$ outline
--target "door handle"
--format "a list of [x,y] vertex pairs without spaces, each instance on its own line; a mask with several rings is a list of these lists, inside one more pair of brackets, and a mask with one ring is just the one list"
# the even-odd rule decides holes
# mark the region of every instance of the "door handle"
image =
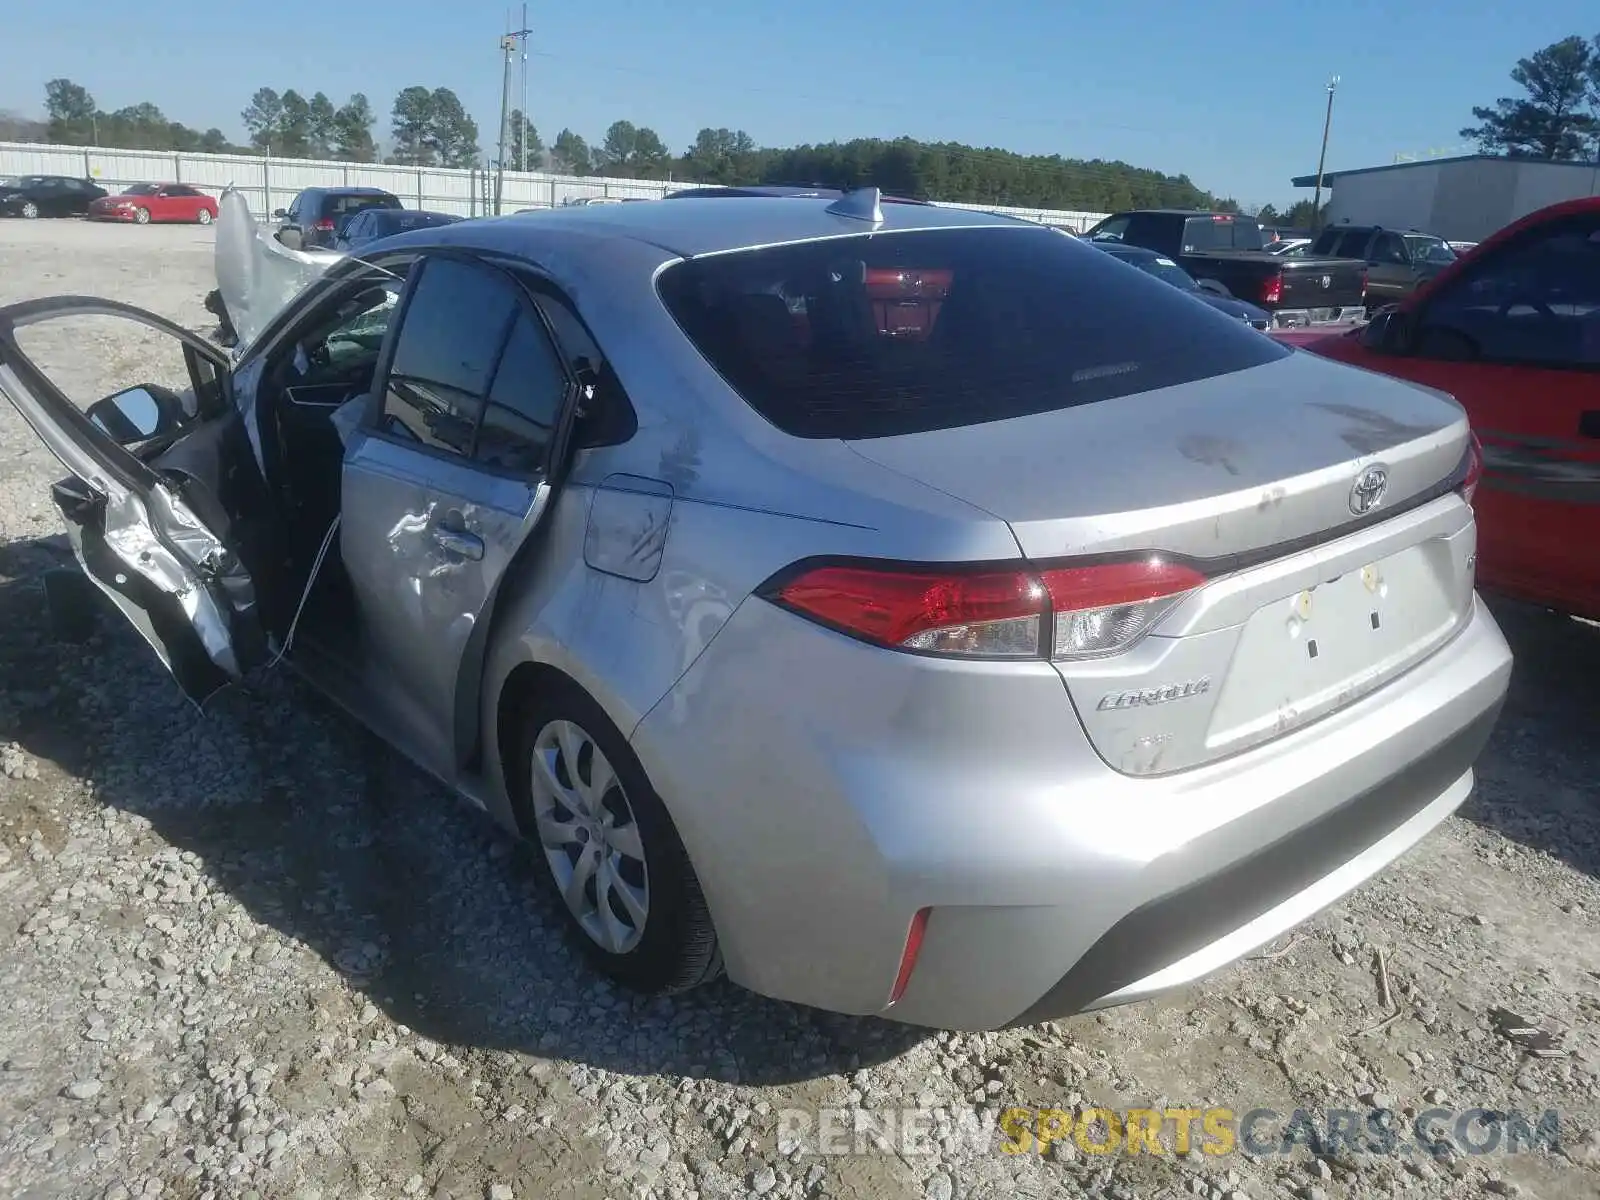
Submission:
[[1600,410],[1588,410],[1580,414],[1579,427],[1579,436],[1600,439]]
[[437,545],[449,552],[476,561],[482,559],[485,548],[483,540],[477,536],[465,531],[436,525],[431,532]]

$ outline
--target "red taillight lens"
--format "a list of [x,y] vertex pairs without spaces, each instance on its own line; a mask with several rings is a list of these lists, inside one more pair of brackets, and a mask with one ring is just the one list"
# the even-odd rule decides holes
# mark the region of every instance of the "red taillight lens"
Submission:
[[315,223],[314,228],[319,231],[325,231],[332,232],[335,228],[335,222],[330,218],[324,218],[319,220]]
[[1472,504],[1483,473],[1484,460],[1481,442],[1474,431],[1469,436],[1469,444],[1466,456],[1466,464],[1464,481],[1460,490],[1467,503]]
[[1280,302],[1282,297],[1282,279],[1281,274],[1275,274],[1263,281],[1260,296],[1261,303],[1276,304]]
[[881,645],[945,653],[1025,657],[1039,654],[1041,622],[1047,603],[1040,581],[1022,570],[963,574],[939,570],[829,566],[808,571],[777,589],[774,598],[786,606],[823,623]]
[[882,646],[944,655],[995,658],[1087,658],[1126,649],[1186,594],[1206,582],[1203,575],[1189,567],[1153,559],[1113,563],[999,571],[889,566],[818,566],[760,593],[790,610],[845,633]]

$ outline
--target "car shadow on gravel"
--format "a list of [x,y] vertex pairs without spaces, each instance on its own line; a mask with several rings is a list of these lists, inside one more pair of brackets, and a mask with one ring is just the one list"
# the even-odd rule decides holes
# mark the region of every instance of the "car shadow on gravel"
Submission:
[[1516,657],[1509,696],[1490,743],[1477,765],[1477,786],[1461,815],[1526,847],[1546,853],[1591,876],[1600,877],[1600,802],[1594,789],[1600,767],[1600,626],[1494,596],[1489,602]]
[[[461,1054],[484,1048],[579,1063],[629,1075],[665,1074],[757,1085],[796,1083],[886,1062],[925,1039],[929,1033],[885,1021],[836,1016],[755,996],[723,981],[678,997],[647,1000],[615,990],[582,962],[531,855],[480,813],[452,800],[437,785],[284,671],[215,697],[203,715],[185,701],[150,650],[107,604],[83,642],[55,639],[41,574],[71,558],[60,538],[0,545],[0,743],[12,743],[90,785],[96,803],[143,817],[163,842],[196,855],[209,882],[284,940],[305,946],[355,990],[350,995],[305,955],[279,954],[258,985],[263,1032],[304,1038],[307,1007],[375,1005],[394,1021]],[[166,911],[146,893],[127,897],[129,916]]]

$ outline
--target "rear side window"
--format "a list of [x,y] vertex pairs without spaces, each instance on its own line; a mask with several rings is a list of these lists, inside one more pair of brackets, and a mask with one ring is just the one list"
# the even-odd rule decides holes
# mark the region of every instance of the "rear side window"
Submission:
[[1104,252],[1041,228],[991,227],[862,235],[712,256],[676,263],[659,277],[662,300],[700,352],[759,414],[790,435],[811,438],[871,438],[966,426],[1120,398],[1254,367],[1293,351]]

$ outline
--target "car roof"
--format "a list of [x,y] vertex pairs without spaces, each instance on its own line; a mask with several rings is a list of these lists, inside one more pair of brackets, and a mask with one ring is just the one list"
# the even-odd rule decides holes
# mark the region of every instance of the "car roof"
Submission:
[[684,257],[849,235],[914,230],[994,227],[1046,230],[1044,225],[991,213],[916,204],[884,204],[881,224],[828,213],[832,200],[801,198],[751,198],[734,205],[721,198],[684,198],[625,205],[561,207],[460,222],[450,226],[396,236],[394,246],[406,244],[400,239],[416,239],[418,246],[430,236],[440,242],[516,254],[541,234],[573,233],[639,241]]
[[330,195],[374,195],[389,196],[394,194],[384,189],[368,186],[318,186],[302,189],[309,193],[320,193]]
[[[669,199],[700,198],[822,198],[837,199],[846,194],[845,190],[821,185],[787,185],[719,185],[688,188],[668,193],[662,198]],[[931,202],[884,193],[881,197],[882,202],[927,205]]]

